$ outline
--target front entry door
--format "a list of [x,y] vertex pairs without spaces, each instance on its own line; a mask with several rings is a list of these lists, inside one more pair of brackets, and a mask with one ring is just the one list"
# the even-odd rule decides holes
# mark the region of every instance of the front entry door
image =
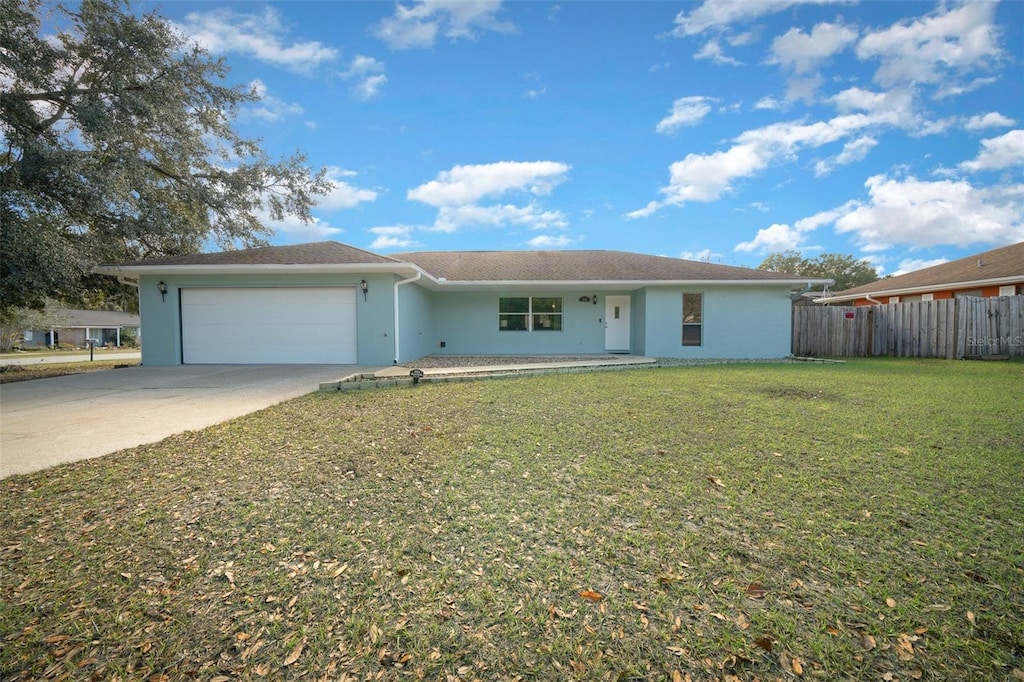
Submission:
[[605,296],[605,347],[607,352],[626,353],[630,352],[630,297],[621,295]]

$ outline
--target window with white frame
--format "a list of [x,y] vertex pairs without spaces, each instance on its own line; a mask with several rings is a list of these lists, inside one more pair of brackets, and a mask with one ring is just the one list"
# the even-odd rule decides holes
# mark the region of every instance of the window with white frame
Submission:
[[1016,295],[1017,291],[1017,285],[1006,285],[999,287],[999,296],[1012,296]]
[[499,301],[499,331],[561,331],[563,314],[562,297],[501,297]]
[[682,346],[702,346],[703,306],[703,293],[683,293],[683,300]]

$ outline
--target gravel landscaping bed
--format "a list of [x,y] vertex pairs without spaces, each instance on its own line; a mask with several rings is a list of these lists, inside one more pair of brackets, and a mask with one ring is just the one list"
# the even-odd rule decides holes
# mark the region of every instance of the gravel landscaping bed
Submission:
[[556,356],[488,356],[471,355],[451,356],[428,355],[402,365],[424,369],[473,367],[480,366],[513,365],[558,362],[576,362],[614,359],[622,356],[604,355]]

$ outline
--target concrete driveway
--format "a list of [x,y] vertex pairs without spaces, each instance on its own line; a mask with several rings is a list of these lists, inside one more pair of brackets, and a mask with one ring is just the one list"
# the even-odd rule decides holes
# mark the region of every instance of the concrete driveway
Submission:
[[147,367],[141,366],[0,385],[0,477],[39,470],[63,463],[95,457],[137,445],[158,441],[176,433],[203,428],[317,390],[319,384],[380,368],[330,365],[209,365],[201,366]]

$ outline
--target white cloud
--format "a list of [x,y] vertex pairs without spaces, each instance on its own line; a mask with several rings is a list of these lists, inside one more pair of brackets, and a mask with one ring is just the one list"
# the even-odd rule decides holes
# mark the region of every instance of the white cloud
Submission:
[[935,259],[907,259],[901,260],[897,269],[892,273],[893,277],[918,270],[943,264],[950,261],[944,258],[937,258]]
[[501,8],[501,0],[421,0],[409,6],[397,4],[393,15],[384,19],[373,28],[372,34],[382,40],[392,49],[397,50],[432,47],[440,34],[452,40],[465,39],[475,40],[481,31],[494,31],[504,33],[512,33],[516,31],[514,23],[497,20],[496,14]]
[[700,33],[707,29],[726,26],[730,24],[754,20],[762,16],[777,13],[801,4],[829,4],[845,0],[705,0],[701,5],[688,14],[681,12],[674,18],[675,27],[671,34],[678,37]]
[[736,47],[749,45],[755,43],[757,40],[757,31],[749,31],[729,36],[727,39],[730,45]]
[[774,224],[769,227],[760,230],[752,241],[738,243],[735,251],[769,253],[797,249],[805,237],[801,231],[784,224]]
[[830,173],[835,167],[850,164],[864,159],[867,155],[879,142],[871,136],[863,136],[844,144],[843,150],[837,155],[828,159],[818,161],[815,165],[815,176],[821,176]]
[[533,204],[522,206],[508,204],[484,206],[468,204],[459,206],[443,206],[439,208],[433,229],[441,232],[452,233],[463,227],[475,226],[484,227],[500,227],[507,224],[520,225],[535,229],[557,229],[567,227],[568,223],[563,213],[559,211],[544,210]]
[[365,101],[378,97],[387,81],[387,76],[383,74],[378,74],[364,79],[354,87],[353,92],[358,99]]
[[669,134],[677,132],[680,127],[696,125],[711,111],[710,103],[718,100],[714,98],[699,96],[689,96],[676,99],[673,104],[670,114],[660,121],[656,127],[656,132]]
[[384,73],[386,69],[384,64],[375,58],[364,55],[356,55],[348,69],[340,75],[347,80],[357,80],[356,84],[352,88],[353,95],[360,100],[365,101],[379,97],[388,80]]
[[786,107],[785,103],[770,96],[766,96],[756,102],[753,107],[754,110],[780,110]]
[[649,203],[646,207],[625,214],[629,218],[647,217],[665,205],[681,205],[691,201],[706,202],[715,201],[732,189],[735,181],[752,176],[768,167],[771,163],[795,157],[799,151],[832,143],[872,127],[893,123],[895,119],[891,114],[857,114],[842,114],[829,120],[810,124],[782,122],[744,132],[733,140],[733,146],[726,150],[705,154],[689,154],[683,160],[670,164],[670,184],[659,191],[666,197],[662,201]]
[[184,23],[175,25],[179,31],[213,53],[237,53],[297,72],[308,72],[325,62],[335,60],[338,51],[317,41],[288,43],[284,35],[287,31],[282,22],[280,13],[272,7],[266,7],[261,14],[238,13],[228,8],[221,8],[205,12],[192,12],[186,15]]
[[1015,125],[1016,121],[1003,115],[998,112],[989,112],[985,114],[972,116],[965,121],[965,129],[970,131],[981,130],[993,127],[1007,127]]
[[249,119],[256,119],[268,122],[275,122],[292,115],[301,115],[304,111],[303,107],[296,103],[289,103],[268,94],[267,87],[259,78],[250,83],[250,90],[259,98],[259,103],[246,106],[240,109],[240,116]]
[[380,250],[401,249],[419,247],[423,245],[410,237],[414,228],[407,226],[382,226],[370,228],[369,232],[377,236],[368,248],[375,251]]
[[857,56],[863,60],[878,59],[881,63],[873,79],[884,87],[904,84],[925,83],[956,82],[958,76],[977,68],[986,66],[1002,55],[997,43],[998,32],[992,21],[997,4],[986,2],[971,2],[947,11],[943,7],[934,14],[865,35],[856,48]]
[[436,179],[409,190],[407,197],[436,207],[469,204],[489,196],[498,196],[511,191],[527,192],[534,195],[544,195],[565,180],[571,166],[561,163],[549,161],[525,162],[506,162],[478,165],[461,165],[440,173]]
[[313,241],[320,241],[334,238],[343,233],[344,229],[332,226],[324,220],[314,217],[310,223],[306,224],[296,217],[289,215],[281,220],[274,220],[267,211],[256,211],[263,224],[271,228],[275,234],[291,243],[299,243]]
[[772,57],[769,63],[777,63],[797,74],[811,72],[823,61],[844,49],[856,40],[857,36],[856,30],[840,24],[819,23],[808,34],[797,28],[792,28],[785,34],[774,39],[771,49]]
[[1024,184],[995,186],[980,188],[961,180],[921,181],[915,178],[891,179],[884,175],[876,175],[865,181],[870,200],[847,203],[843,210],[837,210],[836,229],[837,233],[852,233],[867,251],[879,251],[900,243],[920,246],[950,245],[964,248],[977,244],[1003,244],[1024,240]]
[[697,60],[710,60],[718,64],[737,65],[741,65],[741,62],[724,54],[717,40],[710,40],[692,57]]
[[1024,129],[1017,129],[995,138],[981,140],[982,150],[974,160],[961,163],[960,168],[970,171],[995,170],[1018,165],[1024,165]]
[[407,191],[407,198],[425,203],[438,209],[434,229],[451,233],[462,227],[471,225],[496,227],[508,224],[524,225],[536,229],[567,227],[565,216],[559,211],[544,210],[531,201],[525,206],[510,204],[480,205],[481,200],[498,198],[508,194],[526,194],[535,197],[549,194],[557,185],[566,180],[570,165],[550,161],[532,162],[497,162],[491,164],[456,166],[450,170],[439,173],[436,179]]
[[808,104],[813,104],[817,90],[824,82],[822,77],[816,75],[803,78],[792,77],[787,82],[786,100],[790,101],[803,101]]
[[942,99],[960,95],[971,92],[984,86],[992,84],[999,80],[995,77],[978,77],[966,83],[947,82],[940,86],[934,95],[935,99]]
[[629,212],[623,215],[628,219],[635,219],[648,217],[656,213],[658,209],[662,207],[662,203],[653,200],[643,207]]
[[721,254],[713,252],[708,248],[696,252],[690,251],[684,251],[680,253],[679,258],[686,260],[706,262],[710,262],[716,258],[721,258]]
[[317,206],[320,210],[333,211],[351,208],[361,203],[374,201],[379,196],[376,191],[354,187],[339,178],[355,176],[354,172],[335,167],[327,167],[327,177],[331,183],[332,187],[329,194],[319,200]]
[[347,78],[364,76],[368,74],[381,73],[386,70],[385,65],[374,57],[363,55],[356,55],[353,59],[348,69],[342,75]]
[[523,96],[529,99],[536,99],[542,95],[546,93],[546,87],[542,87],[538,89],[528,89],[525,91]]
[[753,240],[746,242],[742,242],[735,247],[735,251],[769,253],[790,250],[806,250],[814,248],[803,244],[807,235],[821,226],[832,223],[839,217],[848,213],[854,202],[849,202],[844,205],[835,209],[824,211],[797,221],[792,227],[786,224],[774,224],[758,231]]
[[539,235],[527,241],[527,245],[533,248],[543,249],[560,248],[571,245],[574,240],[567,236]]

